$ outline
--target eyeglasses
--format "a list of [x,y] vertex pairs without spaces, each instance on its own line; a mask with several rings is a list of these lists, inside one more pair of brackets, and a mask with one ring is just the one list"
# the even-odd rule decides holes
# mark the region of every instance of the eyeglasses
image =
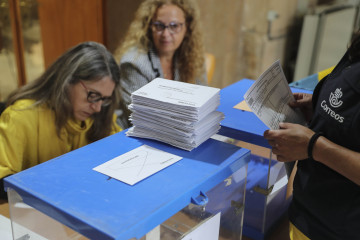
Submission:
[[152,30],[158,32],[158,33],[162,33],[167,27],[169,31],[172,35],[173,34],[180,32],[184,23],[172,22],[168,24],[170,25],[166,25],[163,23],[158,21],[151,23],[152,27]]
[[100,93],[91,91],[88,89],[82,81],[79,81],[81,84],[85,89],[88,92],[87,97],[87,101],[91,103],[95,103],[101,101],[102,101],[101,107],[102,106],[107,106],[111,104],[112,102],[112,97],[103,97]]

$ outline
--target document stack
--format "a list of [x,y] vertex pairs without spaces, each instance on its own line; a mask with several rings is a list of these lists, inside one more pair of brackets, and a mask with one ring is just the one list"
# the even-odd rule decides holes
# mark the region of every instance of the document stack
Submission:
[[167,143],[176,147],[190,151],[198,146],[219,131],[220,127],[220,122],[224,117],[223,113],[215,111],[220,103],[220,89],[211,87],[192,84],[159,78],[157,78],[131,94],[132,102],[128,107],[132,112],[130,119],[133,125],[127,132],[127,136],[132,136],[152,139]]

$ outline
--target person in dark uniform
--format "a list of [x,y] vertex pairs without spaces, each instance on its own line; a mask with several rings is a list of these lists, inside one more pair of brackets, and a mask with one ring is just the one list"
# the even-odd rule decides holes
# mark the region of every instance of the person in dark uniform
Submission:
[[290,162],[298,160],[293,189],[293,198],[289,209],[290,229],[290,239],[342,239],[347,240],[360,239],[360,106],[360,35],[357,33],[347,52],[329,75],[319,82],[315,89],[313,94],[294,93],[295,102],[289,104],[293,107],[300,108],[309,122],[308,127],[289,123],[280,123],[280,130],[268,130],[264,132],[264,136],[272,147],[273,153],[277,155],[278,160],[284,162]]

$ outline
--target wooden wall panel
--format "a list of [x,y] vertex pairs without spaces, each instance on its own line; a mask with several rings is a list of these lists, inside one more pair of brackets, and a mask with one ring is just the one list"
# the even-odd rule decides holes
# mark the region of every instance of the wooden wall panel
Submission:
[[47,67],[67,49],[83,41],[96,41],[104,44],[104,37],[103,4],[103,0],[38,0],[38,10],[44,51],[45,67]]
[[266,33],[266,8],[263,6],[265,1],[257,0],[252,1],[249,5],[246,0],[227,0],[223,1],[211,0],[196,0],[201,7],[201,17],[203,29],[205,47],[206,51],[215,55],[216,63],[212,85],[221,88],[225,87],[243,78],[248,77],[249,70],[257,69],[261,63],[258,59],[253,57],[253,55],[261,55],[263,50],[263,44],[262,39],[253,38],[249,41],[247,30],[253,33],[262,33],[262,35]]
[[20,8],[19,4],[20,3],[15,0],[9,0],[9,13],[11,20],[11,27],[13,35],[13,40],[12,38],[13,43],[15,56],[16,60],[17,70],[18,85],[19,87],[25,84],[26,83],[25,64],[24,56],[23,54],[24,50],[23,37],[21,29],[20,12]]
[[216,59],[216,64],[214,74],[211,85],[216,87],[223,88],[238,79],[234,76],[242,71],[243,66],[238,64],[243,55],[243,35],[241,31],[241,27],[243,23],[242,15],[243,9],[243,1],[235,0],[217,1],[219,0],[197,0],[199,6],[201,6],[200,10],[205,47],[205,51],[214,55]]
[[105,9],[106,14],[104,15],[106,23],[105,25],[106,37],[106,44],[110,52],[114,52],[122,40],[126,33],[131,22],[132,22],[135,13],[142,0],[106,0]]
[[[221,88],[225,87],[243,78],[255,79],[275,60],[280,59],[284,64],[288,37],[286,35],[293,22],[296,12],[297,0],[226,0],[222,1],[212,0],[197,0],[201,8],[201,17],[203,25],[206,51],[213,53],[216,58],[216,66],[212,85]],[[272,36],[276,36],[276,39],[269,39],[267,34],[268,32],[268,26],[267,15],[269,11],[275,11],[280,15],[273,23],[271,31]]]

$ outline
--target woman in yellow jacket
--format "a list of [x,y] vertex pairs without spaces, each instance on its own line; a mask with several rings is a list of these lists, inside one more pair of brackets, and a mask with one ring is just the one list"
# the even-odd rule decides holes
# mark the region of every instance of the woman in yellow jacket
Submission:
[[[93,42],[84,42],[68,50],[51,65],[42,76],[11,94],[7,101],[7,107],[0,117],[0,174],[1,184],[3,178],[61,155],[122,130],[116,125],[114,111],[119,100],[119,69],[117,63],[103,45]],[[3,187],[1,185],[2,197],[6,197]]]

